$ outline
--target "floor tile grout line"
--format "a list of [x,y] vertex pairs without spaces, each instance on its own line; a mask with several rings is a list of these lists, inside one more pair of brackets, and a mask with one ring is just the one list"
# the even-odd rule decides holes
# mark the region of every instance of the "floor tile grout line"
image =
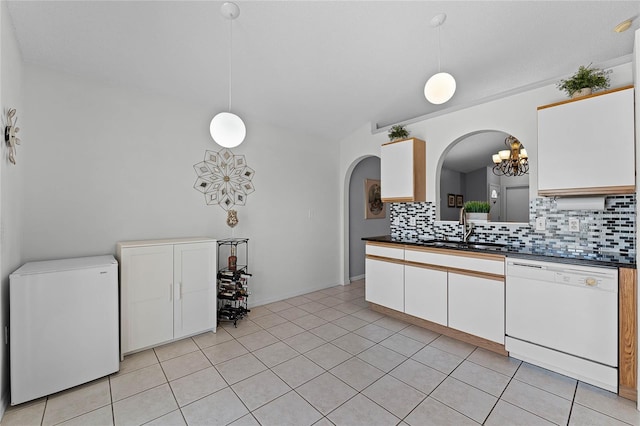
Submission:
[[[509,377],[509,380],[503,389],[495,404],[493,406],[487,415],[485,419],[482,424],[486,423],[486,422],[489,418],[495,409],[498,403],[502,400],[502,396],[503,396],[510,383],[514,380],[515,375],[522,364],[522,361],[521,363],[516,369],[511,377]],[[503,402],[508,403],[506,400]],[[537,416],[541,418],[543,417]]]
[[567,420],[566,425],[568,425],[571,418],[575,402],[576,392],[577,394],[577,389],[579,385],[579,381],[577,379],[573,390],[573,396],[571,400],[571,403]]
[[109,389],[110,403],[112,424],[115,425],[116,423],[115,417],[115,413],[113,397],[113,392],[111,384],[111,375],[108,377]]
[[624,420],[613,416],[613,415],[605,413],[605,412],[599,410],[594,407],[590,407],[582,404],[583,403],[577,402],[572,403],[572,407],[577,404],[578,405],[583,408],[585,408],[596,412],[603,415],[620,422],[631,426],[635,426],[635,425]]
[[[473,351],[464,358],[462,360],[456,367],[447,374],[430,366],[423,364],[424,365],[446,375],[444,379],[436,386],[432,390],[427,396],[432,398],[436,401],[444,405],[467,418],[477,423],[474,419],[461,412],[455,408],[436,398],[431,396],[448,378],[452,378],[453,380],[457,380],[472,387],[472,386],[453,377],[451,375],[458,367],[464,363],[467,359],[475,350]],[[438,349],[448,354],[461,358],[457,355],[443,350],[433,346],[434,349]],[[430,346],[432,342],[436,341],[440,336],[438,336],[425,346]],[[482,390],[474,387],[474,388],[479,390],[492,396],[494,396]],[[499,399],[499,397],[494,404],[493,408]],[[489,413],[483,422],[488,418]],[[421,362],[417,360],[413,361]]]
[[[515,404],[502,398],[506,390],[509,386],[514,380],[518,382],[523,383],[550,394],[559,397],[559,396],[547,391],[520,380],[515,377],[520,368],[526,363],[522,360],[520,364],[509,381],[502,392],[498,401],[502,401],[529,413],[548,422],[552,423],[554,422],[537,414],[525,408]],[[566,421],[569,422],[570,414]],[[573,401],[571,405],[573,407]]]

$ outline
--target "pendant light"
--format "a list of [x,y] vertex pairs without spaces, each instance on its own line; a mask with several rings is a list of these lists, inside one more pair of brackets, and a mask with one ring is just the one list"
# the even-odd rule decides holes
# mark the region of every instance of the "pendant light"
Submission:
[[230,36],[229,59],[229,77],[228,112],[223,112],[219,113],[211,120],[210,127],[210,133],[215,142],[225,148],[232,148],[241,144],[246,136],[246,126],[240,117],[231,112],[232,72],[233,22],[240,14],[240,9],[235,3],[229,2],[224,2],[221,7],[221,13],[226,19],[230,20]]
[[445,72],[441,72],[440,61],[440,29],[446,19],[446,14],[442,13],[434,16],[430,22],[430,26],[438,28],[438,73],[429,78],[425,85],[424,94],[427,100],[433,104],[442,104],[451,99],[455,92],[456,88],[456,82],[454,78],[451,74]]

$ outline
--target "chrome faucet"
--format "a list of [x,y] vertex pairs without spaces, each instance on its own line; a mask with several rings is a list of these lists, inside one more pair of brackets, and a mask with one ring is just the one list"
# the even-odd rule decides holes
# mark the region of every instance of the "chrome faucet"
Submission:
[[467,242],[470,235],[472,234],[473,230],[473,224],[467,221],[466,216],[466,212],[464,207],[460,208],[459,224],[463,226],[462,227],[462,231],[463,235],[462,242],[466,243]]

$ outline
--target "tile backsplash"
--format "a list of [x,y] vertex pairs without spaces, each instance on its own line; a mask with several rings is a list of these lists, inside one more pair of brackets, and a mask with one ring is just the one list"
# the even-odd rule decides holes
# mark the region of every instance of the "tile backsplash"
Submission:
[[[552,250],[613,252],[634,255],[636,251],[636,195],[606,196],[604,210],[558,210],[554,198],[540,197],[531,201],[529,208],[529,224],[498,222],[474,223],[474,229],[469,241],[502,243],[514,246],[544,246]],[[415,240],[445,239],[462,240],[462,226],[456,222],[446,221],[436,221],[436,204],[431,202],[417,202],[413,203],[390,203],[391,235],[395,238]],[[535,231],[535,221],[537,217],[544,217],[546,221],[546,231]],[[569,218],[578,219],[580,224],[579,231],[569,231]]]

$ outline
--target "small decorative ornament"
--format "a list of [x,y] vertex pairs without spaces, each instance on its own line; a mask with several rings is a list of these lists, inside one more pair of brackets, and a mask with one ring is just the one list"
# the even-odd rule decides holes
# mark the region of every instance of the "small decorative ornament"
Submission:
[[227,219],[226,221],[228,226],[232,228],[236,226],[239,222],[236,210],[231,209],[227,211]]
[[247,196],[255,191],[252,181],[255,171],[247,165],[244,155],[234,155],[230,150],[225,148],[218,152],[206,150],[204,161],[193,165],[198,176],[193,188],[204,194],[206,204],[211,205],[219,204],[225,211],[236,205],[245,205]]
[[11,109],[7,110],[6,116],[5,141],[9,149],[9,160],[12,164],[16,165],[16,145],[20,145],[20,139],[16,135],[20,129],[16,126],[17,120],[16,113],[16,109]]

